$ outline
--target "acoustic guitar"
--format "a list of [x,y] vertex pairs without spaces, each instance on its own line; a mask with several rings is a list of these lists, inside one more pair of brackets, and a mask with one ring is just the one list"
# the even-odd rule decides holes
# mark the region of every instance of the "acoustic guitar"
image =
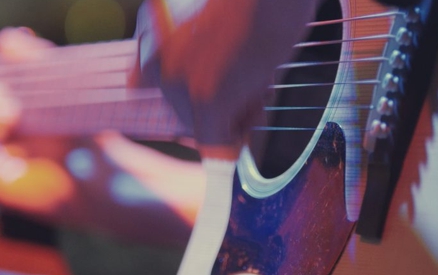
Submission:
[[[315,143],[309,142],[307,149],[292,166],[276,178],[266,179],[256,172],[255,165],[248,151],[244,152],[243,160],[239,165],[239,173],[235,183],[234,201],[226,237],[215,265],[216,274],[227,274],[223,270],[253,274],[398,274],[436,274],[436,266],[431,259],[437,249],[431,249],[433,234],[428,235],[429,249],[423,249],[412,238],[405,220],[403,225],[397,223],[401,218],[392,212],[388,218],[389,227],[379,245],[360,242],[358,235],[353,235],[347,246],[347,250],[333,271],[343,241],[348,241],[349,220],[355,220],[358,212],[361,201],[361,194],[368,177],[367,196],[361,210],[358,231],[366,239],[375,241],[381,237],[383,223],[394,183],[398,178],[399,167],[388,167],[388,158],[392,156],[392,164],[401,165],[405,148],[409,145],[409,133],[415,125],[422,102],[428,90],[436,49],[436,22],[430,19],[437,6],[430,1],[423,1],[417,8],[407,12],[403,16],[392,14],[393,21],[385,17],[391,13],[374,3],[363,1],[346,2],[341,2],[344,19],[364,16],[363,9],[373,10],[374,15],[362,20],[347,20],[343,24],[343,42],[338,70],[325,112],[317,126],[277,126],[273,130],[299,130],[316,129]],[[349,207],[347,216],[343,210],[343,192],[333,195],[329,192],[344,181],[332,180],[340,173],[342,178],[345,168],[346,202]],[[414,49],[423,42],[431,46],[422,48],[433,59],[428,62],[424,59],[407,61],[413,55]],[[379,163],[390,169],[391,177],[385,169],[376,170],[373,166],[380,153],[388,157]],[[318,84],[306,84],[277,84],[276,88],[299,88]],[[323,163],[327,169],[333,164],[333,175],[315,167],[315,163]],[[381,63],[377,79],[382,83],[373,83],[375,68],[371,62]],[[386,39],[384,55],[380,53],[376,39]],[[426,78],[417,78],[405,72],[408,67]],[[285,67],[316,66],[308,62],[281,66]],[[297,192],[313,192],[317,195],[302,196],[308,201],[298,197]],[[302,109],[303,107],[280,106],[275,108],[286,110]],[[298,45],[302,47],[321,45],[320,41]],[[328,121],[338,123],[344,134],[339,135],[335,126]],[[310,214],[323,213],[312,224]],[[430,29],[417,32],[420,25],[428,25]],[[307,228],[295,234],[304,222],[308,222]],[[399,54],[403,56],[403,67],[398,67]],[[390,107],[397,103],[399,109],[388,110],[388,99]],[[332,44],[340,41],[328,41],[321,44]],[[304,105],[310,110],[316,105]],[[420,220],[426,219],[417,211]],[[407,130],[398,130],[407,124]],[[399,232],[393,228],[398,226],[402,228]],[[422,211],[429,211],[427,207],[423,206]],[[404,149],[393,149],[397,145]],[[401,231],[407,235],[404,240]],[[425,182],[426,187],[433,184]],[[279,209],[288,209],[284,213]],[[289,144],[296,144],[292,139]],[[400,197],[395,197],[399,204]],[[419,231],[432,230],[423,228]],[[381,35],[389,33],[386,38]],[[286,213],[294,213],[290,217]]]
[[[386,64],[390,58],[382,55],[383,48],[394,43],[402,43],[401,56],[394,56],[395,62],[403,61],[403,51],[416,43],[417,34],[411,34],[429,18],[414,9],[405,11],[389,10],[371,1],[340,1],[343,19],[311,23],[309,27],[322,25],[341,24],[342,36],[339,40],[305,42],[295,46],[303,49],[342,43],[339,59],[324,62],[306,61],[282,65],[281,68],[292,68],[302,70],[319,66],[337,66],[336,79],[330,83],[292,83],[273,85],[272,89],[297,89],[329,87],[327,102],[319,105],[291,106],[265,107],[270,112],[276,111],[295,112],[299,110],[321,110],[316,125],[306,126],[286,126],[259,127],[255,130],[264,130],[309,132],[304,150],[300,151],[293,164],[278,176],[266,178],[260,174],[248,148],[244,148],[235,176],[231,214],[226,234],[213,268],[212,274],[330,274],[348,242],[354,226],[353,220],[357,218],[367,177],[368,152],[375,150],[375,142],[390,135],[383,124],[374,124],[374,117],[367,125],[367,120],[378,106],[374,90],[382,81],[389,85],[385,90],[399,85],[394,78],[375,79],[379,64]],[[114,128],[137,138],[161,138],[173,140],[181,136],[191,136],[190,129],[184,129],[157,89],[126,89],[126,56],[135,56],[137,43],[132,41],[65,48],[56,50],[59,57],[74,56],[67,59],[70,69],[82,59],[109,57],[101,48],[118,44],[122,50],[108,54],[118,69],[105,65],[106,71],[80,82],[76,80],[68,81],[56,73],[63,64],[48,64],[41,78],[31,66],[17,66],[13,74],[2,73],[23,100],[24,104],[31,107],[27,117],[25,112],[17,132],[24,134],[48,133],[52,134],[91,133],[101,129]],[[152,116],[164,113],[171,114],[172,125],[161,128],[161,123],[153,123],[150,131],[144,119],[147,109],[154,109]],[[341,272],[351,256],[350,246],[365,246],[354,237],[348,246],[349,250],[342,258],[334,272]],[[391,22],[407,25],[403,30],[391,29]],[[89,56],[81,56],[86,47],[97,50]],[[45,79],[46,72],[51,72],[60,80]],[[20,81],[16,78],[19,74],[30,82]],[[85,67],[78,67],[77,74],[81,75]],[[34,124],[44,118],[46,124]],[[430,5],[429,1],[423,1],[422,7]],[[73,94],[67,92],[73,89],[79,90]],[[141,106],[153,102],[153,107]],[[382,65],[380,76],[387,65]],[[33,95],[26,90],[37,90]],[[72,118],[72,113],[82,119]],[[363,150],[364,138],[367,150]],[[100,120],[92,120],[93,115]],[[71,125],[64,123],[70,119]],[[357,267],[353,261],[350,266]],[[90,64],[91,71],[96,69]]]

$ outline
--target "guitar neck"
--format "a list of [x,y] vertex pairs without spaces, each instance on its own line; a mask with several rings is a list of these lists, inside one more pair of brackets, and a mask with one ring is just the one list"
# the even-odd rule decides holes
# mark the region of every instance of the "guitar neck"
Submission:
[[164,99],[159,88],[130,88],[134,86],[129,81],[137,56],[137,42],[133,40],[122,41],[52,48],[43,50],[39,60],[4,65],[0,66],[0,80],[8,85],[21,103],[23,110],[17,129],[18,135],[87,135],[109,129],[116,130],[128,136],[138,139],[174,140],[182,136],[191,136],[191,132],[181,123],[173,110]]

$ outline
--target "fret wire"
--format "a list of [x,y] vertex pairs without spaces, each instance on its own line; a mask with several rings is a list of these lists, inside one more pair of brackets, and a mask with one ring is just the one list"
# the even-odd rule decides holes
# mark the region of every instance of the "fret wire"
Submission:
[[[35,114],[41,114],[40,118],[47,119],[44,124],[46,132],[59,133],[80,133],[91,134],[106,129],[116,129],[128,135],[138,137],[150,137],[152,136],[161,140],[164,136],[168,139],[176,134],[180,134],[187,133],[176,119],[171,110],[161,99],[152,98],[151,100],[126,102],[122,104],[117,104],[114,102],[99,106],[100,112],[95,118],[84,116],[84,112],[91,108],[96,108],[96,106],[79,106],[79,109],[74,106],[69,106],[68,109],[62,108],[59,116],[55,116],[53,112],[59,112],[59,110],[47,108],[34,110]],[[74,118],[74,123],[65,123],[62,125],[71,125],[72,129],[64,129],[65,131],[58,129],[53,129],[54,122],[59,117],[61,122],[69,118]],[[85,123],[77,123],[85,120],[94,121],[91,126]],[[151,125],[155,125],[144,130],[144,125]],[[32,132],[44,132],[44,129],[39,129]],[[52,113],[48,116],[44,115],[48,112]],[[69,111],[74,116],[68,116]],[[172,124],[167,125],[169,120]],[[121,123],[122,118],[125,123]],[[138,123],[139,119],[141,119],[141,123]]]

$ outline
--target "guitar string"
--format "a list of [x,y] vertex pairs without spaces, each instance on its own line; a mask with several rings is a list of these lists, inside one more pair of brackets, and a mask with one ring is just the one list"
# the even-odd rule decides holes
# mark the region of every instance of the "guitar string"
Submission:
[[[324,128],[302,127],[284,127],[266,126],[256,126],[252,127],[253,132],[254,131],[322,131],[326,129]],[[364,128],[345,128],[345,127],[341,129],[344,131],[351,131],[349,130],[356,131],[367,131],[370,129]]]
[[281,65],[276,68],[277,70],[282,69],[300,68],[307,67],[317,66],[334,65],[345,63],[349,63],[370,62],[383,62],[388,61],[388,58],[380,56],[375,56],[377,57],[357,58],[358,59],[344,60],[329,61],[319,62],[300,62],[286,63]]
[[319,46],[338,44],[340,44],[348,42],[367,41],[371,41],[385,39],[385,40],[390,39],[394,39],[396,35],[386,34],[381,34],[377,35],[374,35],[347,39],[337,40],[317,41],[304,42],[296,44],[292,47],[297,48],[303,48]]
[[[39,107],[45,107],[45,103],[48,107],[52,107],[56,106],[56,102],[55,98],[58,97],[62,104],[68,104],[70,99],[73,105],[75,105],[75,100],[88,104],[110,101],[122,101],[144,99],[162,97],[162,95],[156,92],[160,88],[151,88],[135,89],[119,88],[82,89],[75,89],[73,94],[71,89],[34,90],[30,94],[28,90],[21,90],[19,89],[15,91],[15,96],[21,99],[25,99],[26,97],[35,98],[41,97]],[[317,87],[339,85],[377,85],[381,83],[381,81],[376,79],[369,79],[365,80],[361,80],[346,82],[313,83],[287,84],[277,84],[268,86],[269,89],[304,88],[305,87]],[[47,98],[51,98],[53,100],[46,101]],[[105,97],[101,99],[100,95]],[[24,106],[22,107],[26,108],[29,106]],[[90,96],[93,92],[94,94]]]
[[277,84],[271,85],[267,88],[272,89],[279,89],[294,88],[315,87],[327,86],[340,85],[376,85],[381,83],[381,81],[377,79],[371,79],[367,80],[361,80],[346,82],[338,82],[318,83],[310,83],[290,84]]
[[[305,62],[289,63],[283,64],[277,67],[277,70],[282,69],[286,69],[308,67],[316,66],[333,65],[344,63],[373,62],[377,62],[380,63],[388,61],[388,58],[381,56],[374,56],[376,57],[371,57],[346,60],[319,62]],[[372,105],[357,105],[353,106],[350,105],[346,106],[278,106],[268,106],[264,107],[264,111],[268,112],[277,111],[292,111],[315,110],[338,109],[345,109],[353,111],[358,110],[371,110],[375,107]],[[375,35],[357,37],[346,39],[326,41],[316,41],[304,42],[294,45],[295,48],[303,48],[353,42],[362,41],[372,41],[386,39],[384,40],[394,39],[396,36],[389,34],[379,34]],[[272,85],[268,88],[275,89],[295,88],[308,87],[328,86],[335,85],[357,85],[364,84],[377,85],[381,83],[379,79],[371,80],[361,80],[349,82],[337,83],[326,83],[276,84]],[[401,12],[397,11],[395,12],[388,12],[372,15],[361,16],[354,18],[350,18],[309,23],[308,26],[314,27],[340,23],[348,21],[361,20],[375,18],[380,18],[394,16],[404,14]],[[251,130],[258,131],[321,131],[325,128],[305,127],[266,126],[254,126]],[[354,127],[350,129],[343,127],[344,131],[367,131],[370,129],[358,127]]]
[[263,109],[266,111],[283,111],[292,110],[290,111],[297,110],[315,110],[336,109],[348,109],[352,108],[357,109],[371,110],[374,109],[374,105],[357,105],[353,107],[350,105],[346,106],[334,106],[330,107],[324,106],[265,106]]
[[346,22],[353,21],[367,20],[380,18],[391,17],[405,14],[399,11],[390,11],[388,12],[384,12],[375,14],[371,14],[367,15],[348,18],[336,19],[334,20],[318,21],[307,23],[306,26],[311,27],[315,27],[328,25],[342,23]]

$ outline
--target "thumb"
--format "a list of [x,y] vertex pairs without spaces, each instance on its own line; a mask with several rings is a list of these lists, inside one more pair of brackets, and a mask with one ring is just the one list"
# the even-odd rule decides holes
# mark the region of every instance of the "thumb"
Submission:
[[3,60],[7,62],[14,62],[27,61],[38,60],[42,59],[44,54],[41,50],[49,48],[54,46],[54,44],[47,40],[37,37],[31,29],[23,27],[17,28],[5,28],[0,31],[0,55]]
[[9,134],[14,125],[16,124],[20,116],[21,111],[21,107],[19,101],[12,97],[9,93],[8,89],[5,85],[0,82],[0,140],[4,140]]

